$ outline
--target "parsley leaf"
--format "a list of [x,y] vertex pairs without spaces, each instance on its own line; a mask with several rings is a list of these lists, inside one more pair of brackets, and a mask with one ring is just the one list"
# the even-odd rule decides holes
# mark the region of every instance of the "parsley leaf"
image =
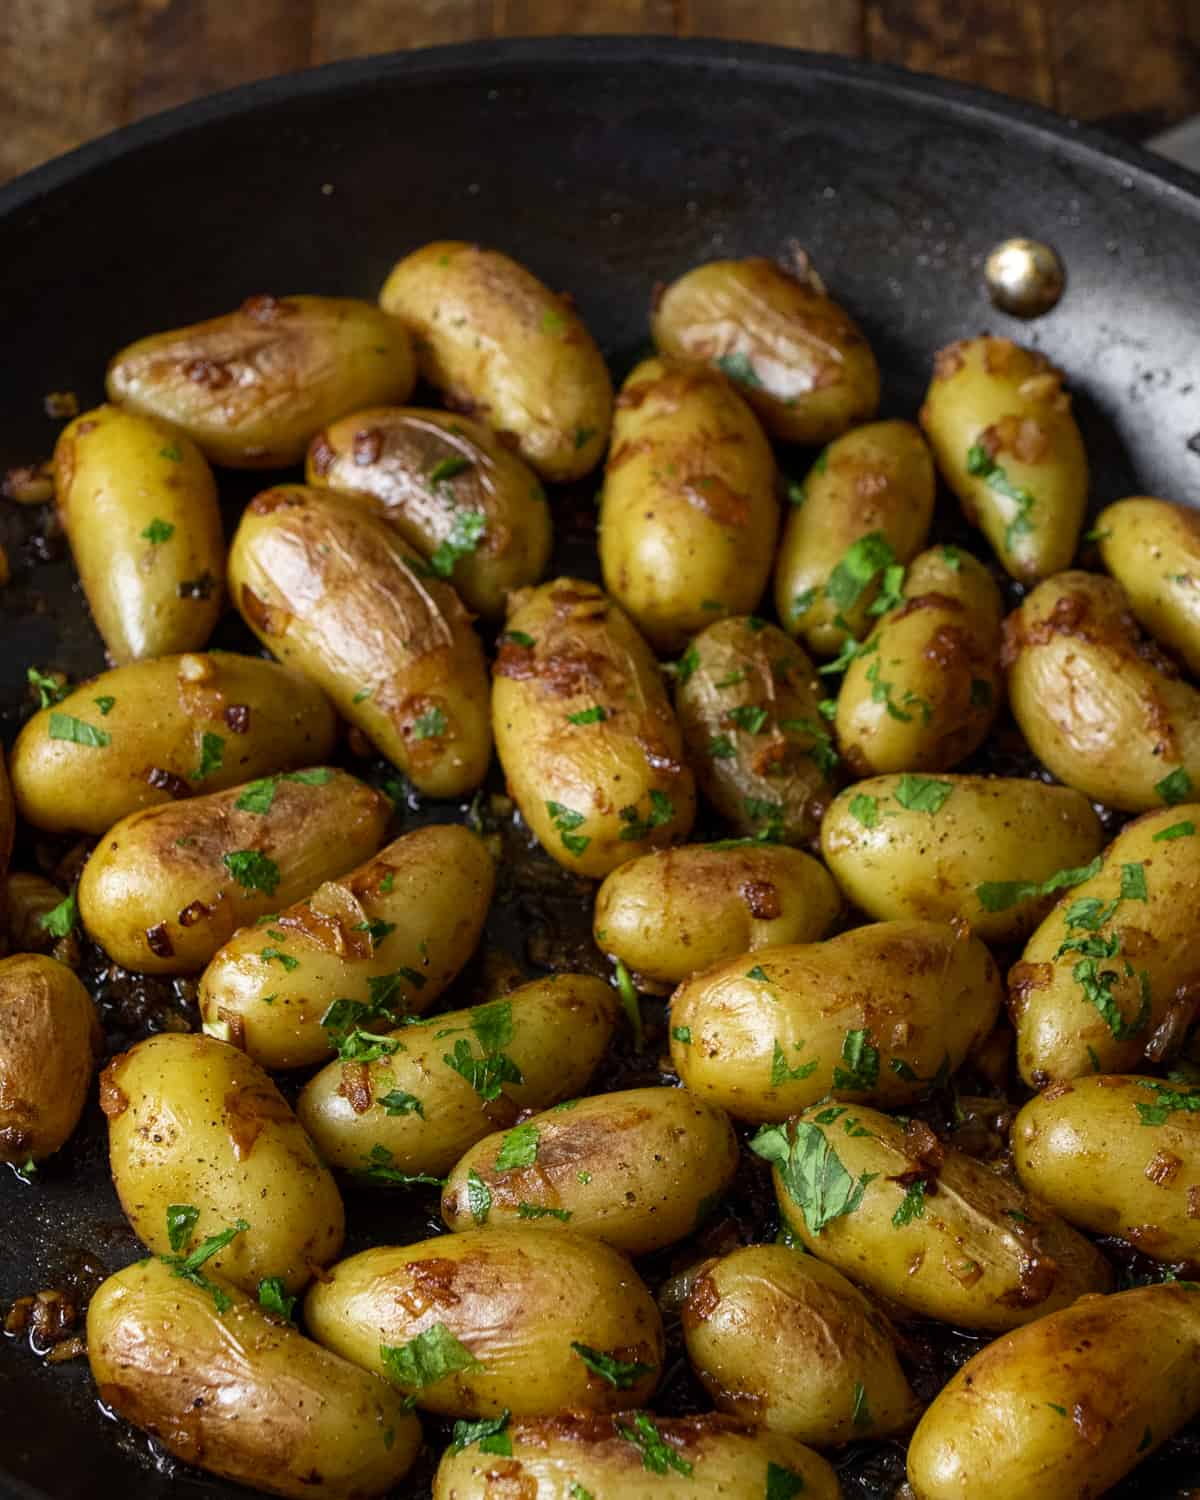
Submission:
[[515,630],[505,630],[501,638],[525,649],[532,649],[536,643],[534,638],[526,632]]
[[1151,837],[1153,842],[1173,841],[1179,838],[1195,835],[1196,830],[1196,824],[1189,820],[1185,820],[1163,829]]
[[1186,1093],[1155,1081],[1139,1079],[1136,1086],[1154,1093],[1155,1099],[1153,1103],[1138,1101],[1136,1105],[1141,1124],[1145,1126],[1155,1126],[1165,1124],[1170,1113],[1177,1111],[1200,1113],[1200,1088]]
[[630,1390],[642,1376],[652,1373],[658,1366],[635,1361],[624,1361],[579,1342],[572,1342],[570,1346],[591,1372],[599,1376],[615,1389]]
[[495,1160],[494,1167],[497,1172],[529,1167],[535,1164],[540,1134],[537,1125],[526,1123],[510,1130],[505,1134]]
[[410,1092],[394,1089],[378,1099],[378,1103],[382,1106],[386,1115],[390,1117],[406,1116],[414,1113],[423,1119],[424,1115],[423,1102]]
[[779,726],[784,732],[808,735],[812,743],[805,752],[813,761],[817,768],[828,778],[839,762],[839,755],[835,749],[832,735],[818,722],[807,719],[787,719],[781,721]]
[[687,1026],[676,1026],[671,1029],[671,1038],[683,1045],[690,1045],[692,1041],[692,1035],[691,1028]]
[[195,1206],[183,1204],[176,1204],[167,1206],[166,1214],[169,1248],[175,1252],[181,1251],[187,1244],[201,1211]]
[[647,836],[652,830],[669,822],[675,816],[675,809],[669,797],[660,790],[652,789],[649,794],[651,809],[646,819],[639,819],[635,804],[620,808],[619,815],[626,826],[621,829],[619,837],[622,841],[638,840]]
[[222,737],[210,732],[204,732],[202,738],[200,762],[196,770],[191,773],[191,780],[196,781],[204,780],[210,775],[222,769],[224,742]]
[[448,725],[447,717],[441,708],[435,705],[427,709],[415,718],[412,725],[412,737],[417,740],[436,738],[445,735]]
[[776,1087],[789,1082],[802,1081],[811,1075],[818,1066],[818,1059],[812,1059],[793,1068],[788,1068],[787,1057],[778,1039],[775,1039],[770,1076],[770,1086]]
[[640,1054],[644,1045],[644,1034],[639,997],[628,969],[619,958],[615,963],[615,974],[622,1005],[633,1032],[635,1051]]
[[111,736],[106,732],[98,729],[71,715],[56,711],[51,713],[49,722],[48,735],[50,739],[67,741],[93,748],[103,748],[111,744]]
[[954,791],[953,783],[932,778],[924,778],[910,773],[900,777],[894,793],[895,800],[906,810],[936,814]]
[[140,537],[147,540],[156,545],[167,542],[175,532],[175,526],[156,517],[140,532]]
[[1189,797],[1193,790],[1191,778],[1183,767],[1178,767],[1154,785],[1155,790],[1163,802],[1168,805],[1174,805],[1184,801]]
[[765,726],[769,717],[768,709],[757,705],[744,705],[729,709],[726,715],[728,720],[739,728],[752,735],[758,735]]
[[[852,544],[834,568],[826,586],[826,597],[842,612],[854,607],[880,574],[885,574],[887,569],[899,565],[894,550],[882,532],[876,531],[861,537]],[[903,567],[899,575],[903,578]]]
[[512,1457],[512,1441],[506,1430],[512,1413],[506,1408],[499,1417],[471,1421],[460,1419],[454,1423],[450,1452],[457,1453],[475,1443],[479,1444],[480,1452]]
[[57,905],[39,916],[38,923],[46,931],[56,938],[66,937],[75,927],[79,919],[76,895],[74,889]]
[[1036,503],[1034,496],[1027,490],[1010,482],[1005,468],[998,464],[984,445],[977,443],[969,447],[966,458],[967,473],[973,477],[981,477],[992,491],[1014,502],[1016,509],[1006,527],[1004,539],[1005,548],[1012,553],[1015,536],[1031,534],[1034,529],[1031,513]]
[[1121,1009],[1112,995],[1112,988],[1118,977],[1114,970],[1098,970],[1095,957],[1085,957],[1076,962],[1072,970],[1072,976],[1082,989],[1086,1000],[1095,1007],[1107,1024],[1115,1040],[1124,1041],[1137,1036],[1146,1026],[1151,1010],[1150,982],[1145,971],[1139,973],[1140,1002],[1137,1014],[1130,1023],[1125,1020]]
[[1144,865],[1140,863],[1125,863],[1121,867],[1120,899],[1148,902],[1148,893]]
[[275,1312],[290,1321],[297,1299],[296,1295],[288,1294],[283,1279],[279,1277],[270,1277],[260,1280],[258,1286],[258,1298],[260,1305],[269,1311]]
[[452,455],[439,460],[429,472],[428,477],[430,484],[436,485],[446,481],[473,467],[473,461],[461,455]]
[[875,797],[860,793],[852,797],[849,806],[850,814],[863,826],[868,829],[875,829],[880,823],[879,801]]
[[429,565],[438,576],[449,579],[452,575],[459,558],[473,554],[484,534],[487,519],[484,512],[475,510],[459,510],[455,515],[451,531],[430,556]]
[[707,747],[707,754],[713,759],[731,759],[736,758],[737,752],[730,738],[726,735],[718,735],[711,738]]
[[[391,932],[395,930],[397,924],[380,919],[370,919],[354,925],[353,931],[363,931],[368,934],[371,945],[373,951],[377,949]],[[417,988],[424,987],[424,976],[419,976],[421,983]],[[418,971],[408,971],[413,974]]]
[[474,1168],[468,1171],[467,1184],[467,1201],[469,1210],[476,1226],[481,1227],[486,1223],[492,1206],[492,1195],[489,1187]]
[[757,374],[749,357],[745,352],[737,351],[720,356],[715,362],[717,367],[730,379],[751,389],[762,389],[763,383]]
[[852,1425],[856,1428],[862,1429],[872,1427],[874,1419],[869,1409],[865,1387],[861,1383],[856,1381],[854,1387],[854,1392],[852,1416]]
[[564,1223],[569,1222],[572,1217],[572,1211],[560,1208],[533,1204],[522,1200],[517,1206],[517,1216],[519,1220],[536,1220],[544,1218],[553,1218]]
[[482,1056],[476,1058],[467,1039],[461,1038],[455,1043],[453,1054],[443,1054],[443,1062],[465,1079],[484,1101],[490,1102],[498,1098],[505,1082],[522,1083],[525,1078],[517,1064],[501,1050],[511,1041],[513,1033],[511,1001],[498,1001],[476,1008],[471,1014],[471,1028],[481,1048]]
[[29,666],[26,672],[27,681],[38,691],[40,708],[46,708],[62,701],[70,692],[69,684],[57,675],[45,674],[35,667]]
[[1005,911],[1022,902],[1048,895],[1058,890],[1074,886],[1091,879],[1099,873],[1103,859],[1098,855],[1088,866],[1059,870],[1042,882],[984,882],[976,887],[976,897],[984,910],[992,913]]
[[605,721],[608,716],[607,711],[602,705],[596,704],[584,710],[566,716],[569,723],[578,726],[582,726]]
[[676,1449],[665,1442],[650,1416],[645,1413],[639,1412],[634,1415],[632,1427],[618,1421],[614,1423],[617,1433],[623,1438],[638,1448],[641,1454],[643,1468],[647,1471],[664,1476],[671,1469],[685,1476],[691,1475],[694,1466],[680,1455]]
[[235,803],[235,810],[264,814],[270,810],[279,786],[283,781],[315,786],[326,785],[332,778],[333,772],[324,766],[311,769],[279,774],[247,783],[241,795]]
[[677,683],[681,685],[687,682],[700,665],[699,651],[694,644],[689,646],[677,662],[664,664],[664,670],[674,677]]
[[781,1125],[762,1126],[750,1142],[751,1150],[776,1167],[788,1196],[800,1209],[810,1233],[817,1235],[831,1220],[854,1213],[861,1204],[866,1187],[878,1174],[864,1172],[856,1182],[846,1170],[819,1125],[800,1120],[794,1120]]
[[380,1354],[386,1375],[398,1385],[414,1390],[422,1390],[460,1371],[482,1368],[479,1362],[442,1322],[438,1322],[401,1346],[380,1345]]
[[[159,1255],[159,1260],[169,1267],[175,1275],[211,1293],[218,1314],[223,1314],[231,1305],[231,1300],[222,1288],[201,1273],[200,1268],[212,1257],[228,1246],[236,1236],[248,1230],[250,1226],[244,1219],[239,1218],[232,1226],[206,1239],[186,1256],[178,1255]],[[170,1243],[171,1225],[168,1216],[168,1234]]]
[[909,1186],[903,1200],[892,1216],[892,1225],[897,1228],[906,1226],[915,1218],[923,1218],[925,1209],[925,1199],[927,1185],[924,1179],[919,1179]]
[[116,697],[109,695],[102,695],[92,700],[99,709],[102,717],[107,717],[116,703]]
[[553,825],[559,833],[563,844],[572,855],[579,857],[585,851],[591,841],[589,836],[579,835],[572,831],[581,826],[585,820],[584,815],[555,801],[547,801],[545,805],[547,812],[553,821]]
[[363,1159],[366,1165],[359,1174],[368,1180],[402,1186],[422,1185],[441,1187],[445,1186],[445,1180],[428,1174],[409,1173],[393,1165],[394,1157],[392,1151],[377,1143]]
[[768,1460],[766,1481],[765,1500],[792,1500],[805,1490],[805,1482],[801,1475],[790,1469]]
[[280,872],[276,863],[258,850],[238,850],[223,855],[222,862],[232,878],[245,890],[273,894],[280,882]]
[[878,1083],[879,1065],[879,1051],[869,1042],[869,1031],[865,1029],[850,1030],[843,1041],[842,1058],[847,1065],[846,1069],[835,1066],[833,1076],[833,1089],[864,1091],[872,1088]]

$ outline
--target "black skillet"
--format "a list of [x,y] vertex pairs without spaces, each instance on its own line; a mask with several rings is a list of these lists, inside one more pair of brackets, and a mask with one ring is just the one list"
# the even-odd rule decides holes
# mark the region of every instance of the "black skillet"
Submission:
[[[936,347],[986,328],[1035,342],[1068,372],[1089,447],[1096,505],[1139,490],[1200,504],[1200,179],[1028,106],[894,70],[775,49],[659,39],[589,39],[482,44],[352,62],[250,86],[170,112],[94,143],[0,190],[0,469],[45,457],[61,424],[43,415],[43,393],[74,390],[85,405],[99,399],[106,357],[134,336],[224,311],[256,291],[375,294],[393,258],[432,237],[466,237],[508,250],[555,287],[570,289],[619,374],[644,344],[652,286],[713,255],[776,254],[798,241],[867,331],[885,370],[884,415],[913,415]],[[52,1366],[33,1356],[25,1336],[0,1339],[0,1497],[41,1500],[117,1495],[214,1497],[244,1493],[157,1458],[146,1441],[97,1410],[84,1360]],[[30,1186],[0,1169],[0,1310],[20,1294],[70,1282],[87,1256],[111,1270],[138,1254],[110,1190],[99,1113],[92,1109],[76,1139]],[[100,649],[58,545],[28,513],[3,506],[0,529],[15,569],[1,595],[0,710],[8,738],[28,710],[24,666],[54,664],[78,676],[101,666]],[[1067,264],[1068,292],[1055,312],[1024,326],[990,308],[980,275],[987,250],[1013,233],[1052,241]],[[573,896],[534,876],[507,899],[500,936],[527,961],[561,940]],[[356,1243],[427,1233],[433,1202],[353,1200]],[[1200,1447],[1188,1441],[1154,1460],[1118,1493],[1164,1500],[1200,1470]],[[900,1473],[899,1453],[851,1454],[844,1471],[848,1495],[890,1496]],[[584,567],[591,486],[559,503],[563,567]],[[134,985],[106,1007],[116,1046],[163,1012]],[[225,485],[231,513],[251,489],[235,477]],[[402,820],[456,812],[402,810]],[[428,1493],[419,1477],[404,1494]]]

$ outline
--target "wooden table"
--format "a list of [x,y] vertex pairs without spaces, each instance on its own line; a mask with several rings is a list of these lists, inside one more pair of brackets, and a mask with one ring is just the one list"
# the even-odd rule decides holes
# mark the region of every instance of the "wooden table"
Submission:
[[660,33],[751,40],[863,56],[984,85],[1102,123],[1135,140],[1200,110],[1200,0],[0,0],[0,180],[142,115],[242,82],[341,58],[432,44],[529,34]]

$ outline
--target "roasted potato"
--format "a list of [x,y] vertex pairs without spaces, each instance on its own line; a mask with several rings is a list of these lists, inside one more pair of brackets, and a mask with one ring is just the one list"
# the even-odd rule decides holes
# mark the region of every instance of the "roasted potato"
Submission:
[[1186,506],[1148,497],[1131,497],[1107,506],[1095,521],[1102,563],[1122,587],[1130,608],[1147,632],[1182,660],[1192,675],[1200,674],[1200,515]]

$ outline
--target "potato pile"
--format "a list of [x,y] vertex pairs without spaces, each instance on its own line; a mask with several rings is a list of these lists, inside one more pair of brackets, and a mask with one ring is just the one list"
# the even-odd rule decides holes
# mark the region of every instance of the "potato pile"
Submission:
[[[356,1500],[392,1490],[441,1432],[435,1500],[641,1500],[642,1496],[833,1500],[846,1443],[904,1443],[914,1500],[1083,1500],[1105,1491],[1200,1412],[1200,1091],[1194,937],[1200,898],[1200,519],[1179,503],[1133,496],[1103,510],[1077,567],[1090,481],[1060,372],[1006,338],[970,337],[939,352],[918,423],[878,419],[880,375],[867,338],[815,278],[758,258],[701,265],[655,295],[654,345],[618,389],[574,304],[501,252],[445,240],[398,262],[378,300],[253,296],[235,313],[139,340],[111,360],[107,403],[70,421],[53,455],[54,498],[111,669],[82,685],[30,663],[40,703],[0,767],[0,853],[8,866],[16,828],[91,841],[70,893],[18,869],[6,878],[11,956],[0,961],[0,1157],[29,1176],[73,1134],[106,1050],[93,1001],[69,965],[76,928],[125,971],[195,981],[201,1030],[152,1034],[106,1062],[98,1083],[116,1193],[148,1256],[104,1281],[88,1309],[87,1353],[102,1401],[184,1461],[275,1495]],[[483,785],[494,751],[524,828],[592,904],[596,962],[505,982],[470,1006],[455,986],[479,946],[497,886],[496,845],[453,817],[398,831],[392,801],[342,765],[377,752],[425,799],[465,799]],[[345,1254],[345,1178],[406,1191],[436,1186],[445,1233]],[[596,581],[550,577],[555,486],[603,462]],[[640,992],[669,998],[658,1085],[588,1093]],[[779,1214],[774,1243],[696,1237],[731,1188],[769,1169]],[[917,1395],[920,1320],[946,1323],[986,1341],[930,1403]],[[714,1410],[683,1418],[655,1411],[674,1338]],[[248,504],[226,548],[214,469],[281,470]],[[207,649],[228,600],[269,658]],[[978,545],[933,536],[939,474]],[[991,775],[975,753],[1001,743],[1010,766],[1029,748],[1044,774]],[[408,406],[419,377],[444,407]]]

